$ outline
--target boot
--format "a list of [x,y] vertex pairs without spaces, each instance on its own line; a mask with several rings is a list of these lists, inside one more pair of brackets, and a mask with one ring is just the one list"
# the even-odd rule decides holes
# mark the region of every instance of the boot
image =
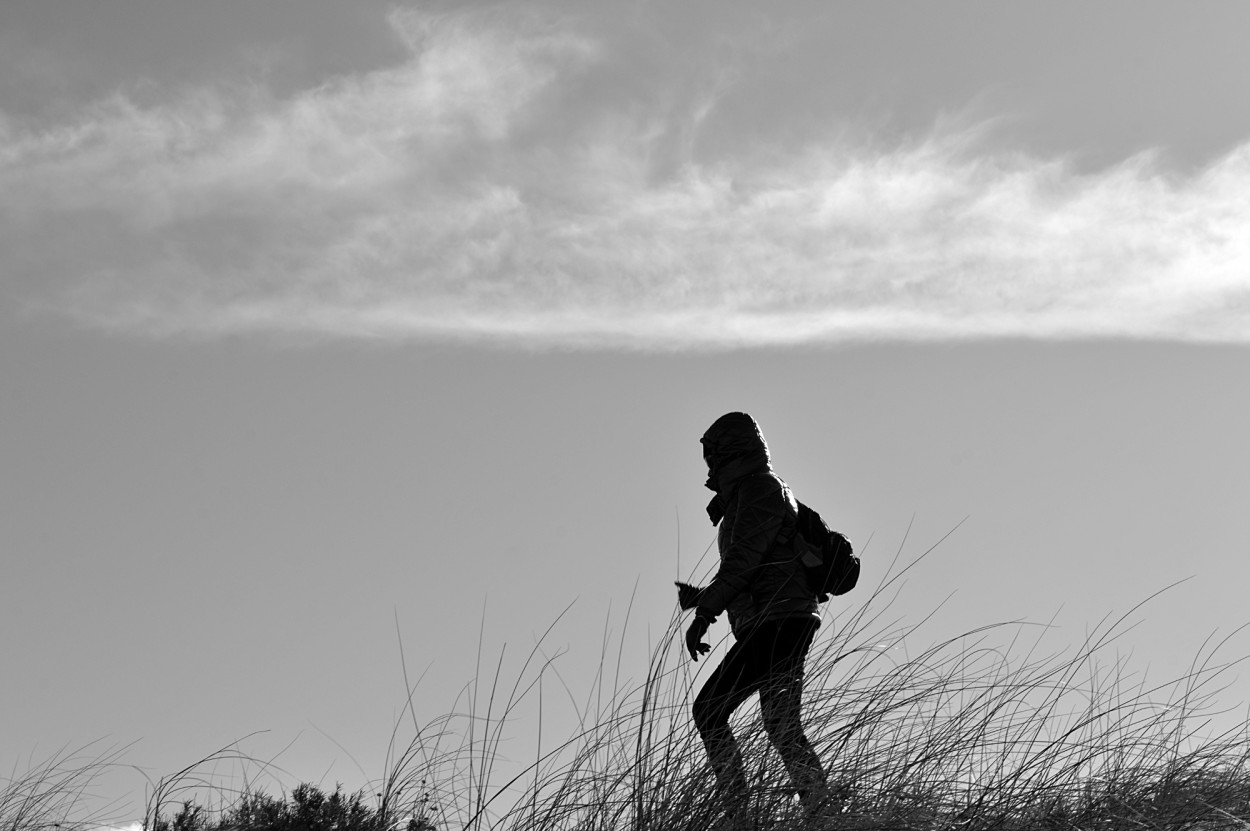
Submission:
[[804,812],[805,822],[813,829],[822,829],[835,826],[829,824],[844,815],[852,795],[852,789],[847,785],[840,783],[835,785],[822,784],[809,790],[800,792],[799,796]]

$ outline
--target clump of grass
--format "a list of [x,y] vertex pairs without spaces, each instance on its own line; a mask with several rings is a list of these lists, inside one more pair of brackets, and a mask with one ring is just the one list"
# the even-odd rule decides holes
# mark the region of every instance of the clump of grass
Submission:
[[[751,779],[750,815],[741,818],[740,831],[1176,831],[1250,828],[1250,723],[1210,734],[1223,679],[1237,662],[1216,661],[1228,641],[1202,643],[1187,673],[1164,684],[1150,684],[1113,651],[1139,609],[1101,623],[1082,642],[1054,652],[1042,648],[1047,628],[1014,621],[986,626],[914,651],[922,624],[904,625],[889,614],[907,567],[891,572],[876,589],[842,607],[852,611],[823,628],[807,664],[804,725],[833,779],[852,790],[844,812],[813,819],[801,813],[751,705],[741,707],[733,719]],[[402,743],[403,720],[396,725],[386,757],[385,774],[366,791],[326,794],[306,784],[277,800],[263,794],[249,775],[236,787],[222,787],[216,765],[253,763],[233,745],[153,784],[143,823],[144,831],[482,831],[705,831],[718,819],[711,774],[688,712],[703,664],[691,665],[680,644],[684,618],[676,613],[654,645],[641,683],[621,683],[621,647],[611,679],[606,631],[598,674],[584,702],[578,704],[539,638],[512,681],[502,681],[503,652],[491,676],[480,672],[464,692],[463,707],[422,724],[409,686],[406,710],[414,738]],[[10,783],[0,800],[0,831],[54,828],[92,781],[99,765],[78,766],[66,754]],[[555,745],[542,734],[544,678],[557,677],[576,709],[578,728]],[[523,705],[537,704],[539,745],[530,764],[506,772],[501,749]]]
[[82,831],[107,822],[109,806],[94,809],[85,807],[92,803],[93,789],[102,775],[117,766],[125,748],[104,748],[97,742],[76,748],[64,747],[45,759],[30,762],[24,772],[13,771],[8,777],[0,777],[0,831],[44,831],[49,828],[64,831]]
[[[733,722],[752,776],[751,814],[739,826],[745,831],[859,829],[883,831],[1093,829],[1250,829],[1250,733],[1246,721],[1221,734],[1205,735],[1223,679],[1234,664],[1215,661],[1224,642],[1203,644],[1187,673],[1164,684],[1150,685],[1112,652],[1140,607],[1102,623],[1078,645],[1053,653],[1042,652],[1042,626],[1013,622],[987,626],[909,654],[918,629],[886,618],[903,570],[886,579],[847,619],[827,628],[810,655],[805,689],[805,727],[833,778],[853,789],[845,812],[820,818],[803,817],[751,706],[741,707]],[[580,728],[571,739],[539,753],[531,765],[497,787],[487,779],[505,724],[519,694],[535,687],[518,679],[503,708],[445,717],[413,743],[428,775],[441,783],[446,803],[458,810],[442,817],[451,827],[557,831],[702,831],[716,819],[710,771],[688,715],[695,682],[680,645],[681,619],[675,616],[652,653],[646,678],[636,687],[614,690],[595,707],[579,710]],[[446,728],[453,717],[480,724],[485,736]],[[448,738],[461,741],[450,752],[439,750]],[[544,663],[533,673],[539,680],[550,664]]]

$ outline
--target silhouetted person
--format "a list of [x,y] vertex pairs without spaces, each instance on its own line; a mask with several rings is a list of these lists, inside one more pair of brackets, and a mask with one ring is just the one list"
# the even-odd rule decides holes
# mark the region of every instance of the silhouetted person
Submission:
[[712,522],[718,525],[719,571],[705,589],[678,583],[679,603],[682,609],[696,608],[696,615],[686,634],[686,644],[693,661],[711,648],[701,641],[719,614],[726,610],[735,642],[696,697],[692,713],[717,779],[720,797],[731,815],[748,791],[741,755],[728,722],[735,709],[758,691],[765,730],[780,756],[806,810],[815,812],[827,804],[830,794],[820,760],[805,735],[800,720],[804,660],[820,623],[816,592],[811,589],[799,561],[801,543],[792,542],[796,536],[797,503],[788,486],[772,471],[768,447],[756,422],[748,414],[735,412],[719,417],[701,439],[709,474],[706,486],[717,493],[706,509]]

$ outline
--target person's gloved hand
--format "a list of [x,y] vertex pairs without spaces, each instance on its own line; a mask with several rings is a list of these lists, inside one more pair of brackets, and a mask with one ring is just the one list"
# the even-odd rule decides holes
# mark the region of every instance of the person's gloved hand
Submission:
[[697,662],[700,654],[705,654],[710,651],[710,645],[701,641],[709,627],[709,620],[701,615],[696,615],[689,627],[685,636],[687,650],[690,654],[692,659]]
[[681,582],[674,582],[678,589],[678,596],[679,608],[682,610],[687,610],[697,607],[703,589]]

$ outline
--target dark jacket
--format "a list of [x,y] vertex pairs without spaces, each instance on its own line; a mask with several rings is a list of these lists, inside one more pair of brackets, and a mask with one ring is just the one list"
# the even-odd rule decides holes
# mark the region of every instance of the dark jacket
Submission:
[[746,413],[731,413],[717,420],[702,439],[709,466],[708,487],[717,493],[707,509],[714,524],[719,524],[718,543],[721,565],[711,584],[701,594],[698,605],[700,614],[713,619],[722,611],[727,611],[734,637],[742,638],[761,622],[794,617],[819,617],[816,593],[809,588],[800,560],[802,546],[796,541],[797,503],[788,486],[772,471],[767,445],[754,420]]

